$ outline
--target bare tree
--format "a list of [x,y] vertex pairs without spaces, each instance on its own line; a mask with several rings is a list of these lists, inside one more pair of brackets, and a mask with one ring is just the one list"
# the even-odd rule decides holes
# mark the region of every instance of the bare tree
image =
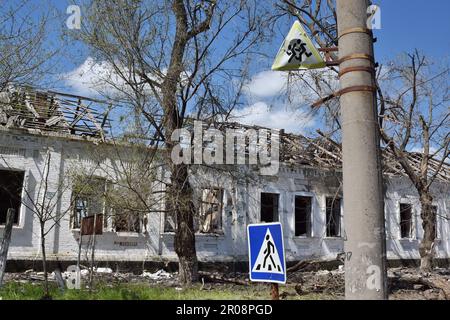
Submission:
[[[105,81],[115,89],[115,99],[131,107],[142,125],[141,130],[151,139],[153,146],[163,145],[169,151],[174,145],[171,137],[174,130],[182,128],[187,117],[209,120],[228,117],[230,113],[241,101],[240,97],[251,53],[253,60],[257,58],[257,45],[266,39],[264,13],[268,8],[253,1],[230,1],[218,3],[214,0],[194,1],[179,0],[156,2],[116,0],[107,2],[91,1],[80,37],[91,49],[98,61],[106,62],[111,70],[111,76]],[[164,161],[170,173],[170,182],[167,187],[168,198],[176,216],[175,249],[179,259],[180,282],[186,285],[198,279],[198,264],[196,255],[195,242],[193,190],[189,182],[189,167],[185,164],[173,164],[168,152]]]
[[392,153],[418,192],[421,205],[421,216],[424,235],[419,248],[422,270],[429,270],[432,266],[434,243],[436,236],[436,213],[432,205],[433,198],[431,187],[436,180],[448,181],[450,145],[450,112],[448,105],[450,99],[448,82],[450,71],[448,66],[436,66],[417,51],[404,55],[400,62],[394,62],[380,69],[381,74],[378,80],[378,91],[380,107],[379,119],[381,136],[387,147]]
[[[406,55],[402,63],[392,62],[386,65],[378,67],[377,78],[380,137],[390,155],[384,158],[384,169],[389,171],[387,160],[392,155],[415,187],[419,195],[422,209],[421,216],[423,221],[424,237],[420,245],[421,268],[425,270],[431,268],[436,228],[436,213],[432,205],[431,185],[437,180],[448,181],[449,136],[448,83],[449,70],[448,65],[436,67],[417,51]],[[304,106],[310,108],[311,101],[317,99],[313,110],[325,117],[324,125],[328,132],[318,133],[326,138],[333,136],[339,141],[340,128],[338,94],[337,87],[338,71],[332,66],[328,72],[310,70],[291,76],[291,81],[296,85],[300,85],[310,95],[304,97]],[[308,32],[322,49],[337,46],[336,25],[336,11],[333,1],[315,0],[296,1],[292,0],[284,0],[277,7],[279,11],[275,19],[285,15],[294,16],[307,28]],[[337,57],[333,53],[328,56],[336,61]]]
[[47,41],[49,33],[50,10],[42,11],[38,10],[37,5],[28,0],[13,1],[1,0],[0,3],[0,92],[4,91],[8,84],[15,83],[25,85],[29,85],[41,82],[54,65],[51,61],[57,51],[56,47],[51,43]]
[[[39,231],[43,270],[44,274],[44,297],[50,297],[48,278],[48,274],[46,248],[46,237],[74,207],[72,202],[65,208],[59,210],[59,205],[66,191],[71,189],[71,184],[68,176],[63,175],[56,180],[49,175],[54,169],[52,161],[52,152],[50,148],[47,148],[41,173],[40,182],[36,181],[36,186],[25,186],[24,191],[25,198],[21,198],[21,202],[37,219],[39,223]],[[13,170],[13,163],[1,155],[2,165]],[[82,193],[83,187],[76,191]],[[72,201],[77,197],[73,196]]]
[[[106,210],[104,221],[105,227],[116,231],[139,232],[147,233],[148,214],[161,211],[160,205],[165,193],[155,185],[162,182],[160,178],[161,158],[157,148],[150,148],[145,145],[131,142],[125,138],[118,138],[112,137],[108,144],[98,145],[87,149],[95,163],[99,163],[96,169],[95,173],[104,180],[105,186],[97,197],[104,199]],[[78,180],[82,182],[91,175],[90,170],[76,165],[72,169],[72,175],[76,175]],[[80,183],[81,187],[86,183]]]
[[[288,77],[288,97],[292,100],[299,100],[299,95],[301,96],[302,104],[307,107],[306,112],[317,119],[322,119],[328,135],[332,136],[336,139],[340,139],[340,132],[341,126],[339,116],[340,112],[338,99],[333,99],[334,95],[338,90],[338,68],[332,65],[324,69],[309,70],[300,72],[289,72]],[[335,1],[329,0],[306,0],[302,1],[290,0],[281,0],[276,5],[277,11],[273,16],[274,24],[278,21],[285,23],[282,19],[286,17],[290,18],[295,17],[302,24],[319,49],[324,51],[325,58],[329,62],[338,62],[337,49],[338,42],[337,33],[337,26]],[[311,104],[316,106],[310,109]]]

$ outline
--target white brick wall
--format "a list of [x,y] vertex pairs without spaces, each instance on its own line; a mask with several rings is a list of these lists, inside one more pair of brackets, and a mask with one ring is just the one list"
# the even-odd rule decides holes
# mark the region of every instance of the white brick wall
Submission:
[[[209,182],[225,189],[224,210],[222,220],[223,234],[217,235],[199,234],[196,238],[197,253],[200,261],[218,261],[247,260],[246,224],[259,222],[260,210],[260,192],[275,192],[280,194],[279,214],[284,230],[286,256],[289,261],[312,257],[333,258],[343,250],[343,238],[324,238],[325,230],[325,196],[334,195],[340,183],[332,174],[309,168],[281,168],[278,177],[272,177],[258,182],[250,180],[235,182],[224,173],[203,172],[192,177],[190,182],[199,186]],[[96,165],[96,161],[90,161],[95,145],[81,139],[71,140],[67,138],[39,136],[4,130],[0,132],[0,168],[12,168],[25,171],[25,189],[36,200],[39,183],[43,180],[46,154],[51,152],[51,168],[49,172],[50,192],[58,192],[58,185],[66,184],[56,208],[60,212],[68,211],[71,199],[70,184],[67,184],[67,172],[80,169],[88,170]],[[420,217],[420,206],[417,195],[412,186],[406,178],[393,178],[386,184],[386,198],[385,202],[388,258],[392,259],[405,258],[419,258],[418,244],[423,232]],[[97,238],[96,260],[136,261],[168,259],[177,260],[173,248],[173,234],[163,232],[163,213],[157,212],[149,215],[146,234],[106,232]],[[9,259],[40,259],[40,241],[38,220],[26,206],[30,204],[24,192],[19,225],[14,227],[9,254]],[[46,249],[50,259],[75,260],[78,252],[78,233],[70,228],[70,219],[67,213],[58,226],[52,229],[46,237]],[[294,195],[313,195],[312,237],[304,238],[294,236]],[[414,220],[414,237],[410,240],[399,240],[399,209],[397,203],[406,200],[413,204]],[[433,190],[440,215],[450,216],[450,185],[436,184]],[[437,256],[442,257],[450,257],[449,221],[441,218],[438,224],[440,238],[437,244]],[[102,176],[105,172],[97,170],[96,175]],[[154,188],[161,188],[162,184],[156,184]],[[345,228],[345,211],[342,226]],[[111,158],[104,163],[111,164]],[[0,225],[0,237],[3,231]]]

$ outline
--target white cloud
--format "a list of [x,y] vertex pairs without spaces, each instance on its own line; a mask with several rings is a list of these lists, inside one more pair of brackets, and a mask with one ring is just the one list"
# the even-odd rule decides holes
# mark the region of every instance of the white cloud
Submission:
[[313,118],[299,110],[290,110],[284,107],[272,108],[265,103],[261,101],[247,107],[237,110],[233,114],[233,118],[238,122],[249,125],[257,125],[274,129],[285,129],[286,132],[295,133],[299,134],[303,132],[314,124]]
[[264,71],[255,75],[244,87],[244,91],[247,95],[259,97],[263,98],[275,96],[283,93],[286,91],[287,77],[287,73],[283,72],[268,71]]
[[73,70],[60,75],[61,80],[64,82],[65,86],[69,88],[73,93],[85,96],[95,96],[99,94],[99,92],[110,94],[117,90],[113,86],[107,82],[113,82],[116,86],[120,86],[124,85],[124,81],[115,73],[112,66],[108,62],[102,61],[97,62],[89,56],[82,64]]
[[[125,92],[130,93],[130,88],[126,81],[115,70],[112,64],[106,61],[96,61],[91,57],[87,57],[85,61],[79,66],[73,70],[60,75],[59,79],[63,81],[66,87],[72,91],[70,92],[84,96],[96,96],[100,94],[108,96],[119,96]],[[136,75],[131,75],[130,70],[126,67],[121,67],[121,74],[139,82],[143,79]],[[147,77],[156,81],[161,82],[161,78],[159,75],[148,73]],[[149,95],[153,95],[154,94],[149,85],[144,85],[142,89]],[[181,81],[186,81],[191,73],[187,72],[183,72],[181,76]],[[160,74],[164,75],[167,71],[167,69],[163,69]]]
[[[287,132],[298,133],[305,133],[306,130],[314,125],[314,117],[309,114],[311,104],[320,98],[326,96],[339,89],[339,84],[337,74],[329,69],[319,69],[286,73],[288,72],[263,71],[255,75],[244,87],[244,92],[247,97],[248,106],[242,109],[236,110],[233,114],[237,121],[250,125],[258,125],[271,128],[283,129]],[[276,107],[268,107],[273,104]]]
[[244,87],[244,92],[251,101],[253,97],[257,101],[265,100],[269,99],[286,98],[294,104],[301,105],[309,104],[319,99],[319,95],[323,97],[339,89],[338,77],[336,73],[328,69],[316,69],[312,70],[302,71],[287,73],[289,72],[264,71],[256,74]]

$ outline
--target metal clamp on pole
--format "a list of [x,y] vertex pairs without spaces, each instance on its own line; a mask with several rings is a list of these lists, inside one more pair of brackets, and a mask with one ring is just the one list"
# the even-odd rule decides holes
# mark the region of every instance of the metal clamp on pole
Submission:
[[352,92],[361,91],[372,92],[376,92],[376,89],[378,89],[374,86],[367,86],[361,85],[359,86],[353,86],[347,87],[338,91],[338,95],[340,96],[347,93]]
[[374,86],[352,86],[345,88],[335,92],[325,97],[314,102],[311,106],[312,108],[316,108],[335,97],[337,97],[350,92],[362,91],[371,92],[376,92],[377,88]]
[[340,64],[345,61],[351,60],[354,59],[362,59],[369,60],[373,65],[374,61],[374,57],[371,55],[363,53],[357,53],[355,54],[351,54],[343,57],[338,60]]
[[371,29],[359,27],[354,27],[356,28],[350,28],[343,31],[341,33],[338,38],[338,40],[343,36],[348,34],[355,33],[365,33],[373,37],[373,33]]
[[351,67],[343,68],[339,71],[339,77],[340,77],[345,74],[350,72],[363,71],[370,73],[372,75],[374,74],[374,70],[372,67],[356,66],[355,67]]

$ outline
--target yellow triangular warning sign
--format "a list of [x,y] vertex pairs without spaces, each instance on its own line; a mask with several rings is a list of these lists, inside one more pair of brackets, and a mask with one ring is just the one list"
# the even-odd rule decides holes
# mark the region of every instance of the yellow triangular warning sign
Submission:
[[295,21],[279,50],[272,66],[272,70],[282,71],[299,70],[319,68],[322,68],[326,66],[325,61],[319,53],[306,33],[300,22]]

